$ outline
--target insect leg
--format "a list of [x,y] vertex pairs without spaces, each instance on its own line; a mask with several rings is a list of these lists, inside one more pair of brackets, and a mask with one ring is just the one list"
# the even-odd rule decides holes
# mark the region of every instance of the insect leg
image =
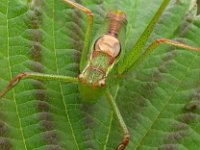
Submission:
[[63,0],[72,6],[86,14],[88,17],[88,25],[86,31],[84,43],[84,47],[82,51],[82,54],[80,62],[80,70],[81,72],[84,68],[87,61],[87,55],[89,51],[89,44],[92,33],[93,23],[93,15],[92,11],[85,7],[77,3],[73,2],[70,0]]
[[29,78],[30,79],[45,80],[60,81],[64,82],[77,83],[78,81],[78,79],[73,77],[58,75],[47,74],[37,73],[30,73],[24,72],[26,73],[22,73],[18,75],[13,79],[11,80],[5,89],[1,92],[0,93],[0,98],[2,97],[15,86],[23,79]]
[[145,45],[151,34],[152,33],[155,26],[161,16],[165,10],[168,5],[170,1],[171,0],[163,0],[163,1],[160,7],[153,18],[144,31],[141,36],[136,43],[134,47],[131,51],[129,51],[127,55],[124,59],[124,60],[123,64],[119,67],[119,73],[121,74],[125,72],[130,69],[134,62],[139,58],[142,53],[142,49],[143,50]]
[[162,39],[158,39],[151,44],[145,51],[133,64],[129,69],[128,71],[129,71],[133,70],[145,60],[156,48],[162,44],[166,44],[182,48],[187,49],[192,51],[196,51],[200,52],[200,48],[193,47],[179,42],[167,39],[161,38]]
[[117,150],[124,150],[127,146],[129,142],[130,138],[130,135],[127,127],[120,112],[118,107],[113,97],[108,90],[106,94],[108,101],[109,99],[109,101],[116,116],[122,129],[123,129],[124,135],[123,141],[120,143],[116,149]]

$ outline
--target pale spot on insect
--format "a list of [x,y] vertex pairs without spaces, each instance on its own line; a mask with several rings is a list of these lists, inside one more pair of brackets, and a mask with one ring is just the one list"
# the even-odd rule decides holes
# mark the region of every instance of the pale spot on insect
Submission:
[[120,44],[118,39],[113,36],[109,35],[105,35],[103,36],[97,40],[96,44],[95,45],[95,51],[101,51],[109,55],[114,58],[118,56],[120,52]]
[[99,86],[105,86],[106,84],[106,83],[105,79],[99,81]]

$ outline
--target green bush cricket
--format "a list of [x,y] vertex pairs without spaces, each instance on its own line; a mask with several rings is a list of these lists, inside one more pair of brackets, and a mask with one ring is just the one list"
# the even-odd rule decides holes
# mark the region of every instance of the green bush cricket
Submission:
[[[123,32],[123,28],[126,28],[126,24],[128,20],[128,16],[124,12],[117,10],[109,12],[107,19],[107,32],[99,36],[92,45],[92,49],[89,48],[90,43],[89,43],[92,32],[93,20],[93,13],[88,9],[76,3],[69,0],[65,0],[68,4],[85,13],[88,17],[88,24],[84,46],[81,57],[80,65],[80,69],[81,73],[77,78],[59,75],[53,75],[37,73],[27,73],[27,72],[20,74],[10,82],[8,86],[0,93],[0,97],[2,97],[18,83],[21,79],[32,78],[30,79],[49,80],[67,82],[71,83],[78,84],[83,101],[91,102],[95,102],[100,96],[105,95],[109,101],[124,133],[124,137],[121,143],[117,146],[117,150],[123,150],[127,147],[130,138],[130,134],[116,103],[115,100],[109,91],[106,80],[112,70],[114,66],[120,59],[120,54],[123,49],[120,37]],[[154,42],[141,54],[143,48],[160,17],[170,1],[171,0],[164,0],[158,11],[151,21],[151,22],[144,32],[141,37],[138,41],[135,46],[125,57],[121,66],[118,66],[118,74],[123,75],[130,72],[145,60],[150,54],[154,50],[161,44],[167,44],[187,49],[196,51],[200,51],[200,49],[196,48],[174,41],[166,39],[159,39]],[[91,54],[89,58],[87,56],[91,50]]]

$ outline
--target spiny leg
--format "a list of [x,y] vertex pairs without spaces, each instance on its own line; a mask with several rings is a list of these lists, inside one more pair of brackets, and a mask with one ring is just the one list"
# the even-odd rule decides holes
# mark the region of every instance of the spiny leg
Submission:
[[186,49],[193,51],[197,51],[200,52],[200,48],[193,47],[179,42],[167,39],[161,38],[162,39],[158,39],[151,44],[145,51],[133,64],[129,69],[127,72],[133,70],[145,60],[156,48],[162,44],[165,44],[174,46]]
[[78,81],[78,79],[73,77],[58,75],[47,74],[37,73],[30,73],[24,72],[26,73],[22,73],[18,75],[13,79],[9,82],[8,86],[1,92],[0,93],[0,98],[2,97],[15,86],[23,79],[30,78],[28,79],[44,80],[51,80],[64,82],[77,83]]
[[93,15],[92,11],[85,7],[75,2],[73,2],[70,0],[63,0],[72,6],[76,8],[86,14],[87,14],[88,18],[88,24],[85,36],[84,45],[84,49],[83,47],[80,63],[80,70],[82,71],[84,68],[87,61],[87,55],[89,51],[89,44],[92,33],[93,23]]
[[124,150],[127,146],[129,142],[130,138],[130,135],[127,127],[120,112],[118,107],[113,97],[109,91],[107,91],[106,94],[107,98],[110,103],[115,114],[118,120],[120,125],[123,130],[124,136],[123,140],[118,146],[116,149],[117,150]]
[[163,1],[160,7],[153,18],[144,31],[141,36],[136,43],[134,47],[131,51],[129,51],[123,62],[123,63],[119,68],[119,73],[121,74],[125,72],[128,72],[126,71],[130,69],[133,64],[140,56],[141,55],[145,45],[148,39],[153,31],[154,28],[159,19],[168,5],[170,1],[171,0],[163,0]]

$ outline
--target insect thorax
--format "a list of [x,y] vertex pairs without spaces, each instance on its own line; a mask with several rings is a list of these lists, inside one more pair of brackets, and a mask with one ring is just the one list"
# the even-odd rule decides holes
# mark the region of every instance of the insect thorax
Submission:
[[106,78],[108,74],[112,68],[120,54],[121,48],[120,42],[118,38],[118,35],[122,27],[126,22],[126,16],[123,12],[119,11],[115,11],[117,12],[111,12],[108,14],[108,18],[107,18],[109,22],[108,27],[108,32],[104,35],[97,39],[94,45],[93,50],[88,63],[84,70],[82,72],[79,76],[79,80],[80,79],[82,83],[91,85],[91,86],[95,87],[104,86],[106,83]]

